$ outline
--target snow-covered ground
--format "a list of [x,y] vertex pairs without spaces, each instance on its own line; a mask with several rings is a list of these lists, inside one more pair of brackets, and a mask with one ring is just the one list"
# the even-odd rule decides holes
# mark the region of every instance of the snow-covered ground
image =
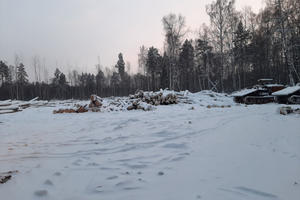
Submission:
[[[300,115],[293,114],[286,116],[278,114],[279,105],[275,104],[246,106],[233,104],[231,97],[205,91],[200,93],[187,95],[192,104],[183,104],[160,106],[151,111],[122,111],[75,114],[52,114],[53,110],[63,107],[58,101],[55,107],[30,108],[18,113],[0,115],[0,173],[14,170],[18,170],[6,184],[0,184],[0,200],[25,200],[44,199],[67,200],[167,200],[191,200],[196,199],[219,200],[252,200],[269,199],[298,200],[300,196]],[[226,105],[225,109],[220,107],[207,108],[208,105]]]

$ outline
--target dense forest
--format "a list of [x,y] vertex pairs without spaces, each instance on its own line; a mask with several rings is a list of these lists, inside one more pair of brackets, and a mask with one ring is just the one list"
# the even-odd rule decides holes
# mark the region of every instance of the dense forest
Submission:
[[[98,64],[96,74],[88,73],[80,73],[74,69],[66,75],[57,68],[52,77],[48,77],[47,69],[42,65],[39,57],[33,57],[32,66],[24,66],[19,56],[15,54],[15,61],[12,65],[4,61],[0,61],[0,99],[30,99],[38,96],[42,99],[84,99],[94,92],[100,96],[121,96],[133,93],[139,89],[153,91],[163,88],[168,88],[174,90],[188,90],[194,92],[207,89],[222,92],[230,92],[252,86],[261,78],[272,78],[278,83],[293,85],[300,80],[300,0],[267,0],[265,8],[256,15],[250,8],[246,8],[241,11],[236,10],[234,0],[217,0],[206,6],[206,11],[210,18],[210,25],[203,24],[197,33],[197,38],[187,38],[189,32],[184,16],[172,14],[167,15],[162,18],[162,25],[165,37],[163,51],[155,47],[149,47],[142,46],[138,55],[138,73],[130,75],[128,71],[130,64],[125,62],[122,52],[116,58],[115,69],[104,68]],[[34,69],[34,82],[29,82],[26,68]],[[45,75],[43,81],[41,73]]]

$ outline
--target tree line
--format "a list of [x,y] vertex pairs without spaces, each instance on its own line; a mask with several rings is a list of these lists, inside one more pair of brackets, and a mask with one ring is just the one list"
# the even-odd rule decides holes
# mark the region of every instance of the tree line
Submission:
[[0,99],[29,99],[38,96],[42,99],[67,99],[71,98],[82,99],[86,98],[94,92],[100,96],[121,96],[133,93],[139,89],[153,91],[163,88],[168,88],[174,90],[188,90],[194,92],[202,90],[213,90],[221,92],[230,92],[252,86],[261,78],[272,78],[278,83],[293,85],[300,80],[300,11],[300,2],[296,0],[267,0],[265,8],[256,15],[249,6],[242,11],[235,10],[235,0],[217,0],[206,6],[206,11],[210,18],[210,25],[203,24],[194,39],[186,38],[189,32],[184,16],[173,14],[166,15],[162,18],[162,22],[165,38],[163,50],[153,47],[141,46],[138,56],[138,73],[130,75],[128,71],[130,64],[125,62],[122,53],[120,53],[114,69],[104,69],[98,64],[96,74],[88,73],[80,73],[75,70],[66,75],[57,68],[50,81],[41,81],[39,59],[35,57],[33,61],[33,67],[35,74],[35,82],[30,83],[23,63],[16,57],[15,65],[8,65],[5,61],[0,61]]

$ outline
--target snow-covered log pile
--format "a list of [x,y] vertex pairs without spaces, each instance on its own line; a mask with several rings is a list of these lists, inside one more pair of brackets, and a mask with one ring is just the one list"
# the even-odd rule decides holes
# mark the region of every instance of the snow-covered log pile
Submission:
[[94,112],[100,112],[100,108],[103,104],[102,105],[102,100],[99,96],[95,95],[91,95],[90,100],[89,109]]
[[111,97],[103,100],[103,106],[101,107],[101,111],[106,112],[122,111],[131,110],[141,110],[148,111],[153,109],[153,105],[152,107],[151,105],[141,101],[140,99],[132,99],[129,97]]
[[56,110],[53,111],[53,114],[72,113],[84,113],[89,111],[96,112],[100,112],[100,109],[103,104],[102,103],[102,99],[96,95],[92,94],[90,98],[90,101],[89,105],[85,104],[85,105],[76,104],[71,108],[67,108]]
[[76,104],[70,107],[66,107],[62,109],[52,111],[54,114],[67,113],[82,113],[91,111],[94,112],[105,112],[133,110],[138,110],[149,111],[154,109],[154,106],[163,105],[178,104],[177,94],[172,91],[162,90],[158,92],[147,92],[139,91],[135,94],[128,97],[114,97],[102,99],[96,95],[91,95],[89,104],[79,105],[81,104]]
[[48,101],[38,101],[38,97],[35,98],[29,101],[14,101],[10,100],[2,101],[0,103],[0,114],[5,114],[18,112],[30,107],[37,107],[44,106],[48,104]]
[[54,109],[53,114],[71,113],[83,113],[88,112],[88,110],[87,105],[82,106],[82,105],[77,104],[76,103],[75,108],[70,108],[55,110]]
[[175,92],[164,90],[166,91],[161,90],[158,92],[144,92],[140,90],[136,94],[132,95],[130,95],[130,99],[137,99],[148,104],[157,106],[158,105],[163,105],[176,104],[178,103],[177,96],[175,93]]
[[148,111],[153,109],[153,106],[164,105],[177,104],[178,102],[177,96],[174,92],[165,90],[161,90],[158,92],[145,92],[141,90],[137,91],[134,95],[130,95],[129,98],[131,102],[131,105],[127,107],[127,110],[141,110]]
[[72,104],[65,108],[53,112],[56,114],[59,113],[81,113],[90,111],[95,112],[112,112],[125,111],[138,110],[149,111],[155,109],[155,107],[160,105],[183,104],[197,104],[211,108],[228,108],[234,105],[233,99],[225,94],[221,94],[210,91],[203,91],[196,93],[191,93],[187,91],[178,92],[167,90],[162,90],[155,92],[146,92],[139,90],[134,95],[130,95],[127,97],[111,97],[102,99],[96,95],[91,95],[89,102],[81,102],[81,104]]
[[283,115],[294,114],[292,113],[296,114],[300,114],[300,110],[299,108],[295,109],[291,108],[293,107],[288,106],[284,106],[280,108],[279,111],[280,114]]
[[150,105],[144,102],[138,101],[133,101],[131,105],[127,107],[127,110],[141,110],[148,111],[153,110],[153,107]]

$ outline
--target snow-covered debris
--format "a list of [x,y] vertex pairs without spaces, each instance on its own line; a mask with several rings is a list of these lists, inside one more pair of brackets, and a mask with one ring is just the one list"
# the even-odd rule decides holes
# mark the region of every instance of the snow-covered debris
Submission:
[[29,107],[38,107],[43,106],[49,103],[47,102],[49,101],[38,101],[38,97],[35,98],[29,101],[12,101],[10,100],[0,101],[0,114],[7,114],[16,112],[21,111]]
[[0,173],[0,184],[3,184],[7,182],[11,179],[13,174],[17,173],[19,171],[7,171],[9,172]]
[[279,113],[282,115],[286,115],[294,113],[295,114],[300,114],[300,110],[299,108],[293,109],[293,108],[289,106],[285,106],[280,108],[279,109]]
[[217,106],[229,106],[235,105],[234,101],[233,100],[229,95],[222,93],[217,93],[212,91],[206,90],[195,93],[186,93],[185,96],[186,99],[194,104],[198,104],[201,106],[206,106],[204,107],[216,105]]
[[288,87],[284,89],[274,93],[271,95],[278,96],[284,96],[292,94],[298,91],[300,91],[300,85],[295,85],[297,86]]

